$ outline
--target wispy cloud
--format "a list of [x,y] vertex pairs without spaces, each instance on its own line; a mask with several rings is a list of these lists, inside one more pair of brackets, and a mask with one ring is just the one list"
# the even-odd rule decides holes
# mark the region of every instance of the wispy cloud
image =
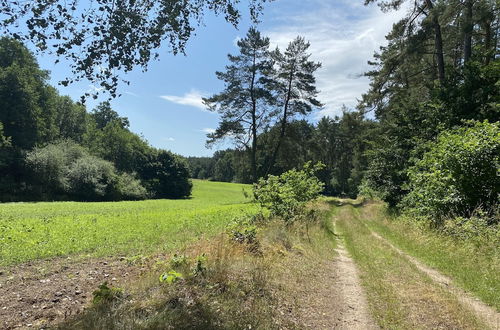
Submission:
[[238,42],[242,39],[239,35],[237,36],[233,39],[233,45],[236,47],[238,47]]
[[172,142],[176,140],[172,137],[168,137],[163,139],[165,141]]
[[88,90],[85,92],[90,93],[97,93],[102,91],[106,88],[102,87],[98,87],[93,84],[89,84],[91,85],[88,85]]
[[135,93],[128,91],[124,91],[124,94],[131,95],[129,96],[139,97],[139,95]]
[[165,95],[159,96],[163,99],[177,104],[195,107],[203,110],[208,111],[202,101],[202,97],[206,95],[198,90],[192,89],[190,92],[186,93],[182,96],[169,95]]
[[401,10],[397,12],[382,13],[377,6],[365,7],[356,1],[349,0],[331,1],[316,1],[316,10],[307,14],[302,13],[291,17],[287,15],[278,20],[276,27],[263,32],[269,36],[275,47],[285,48],[289,42],[299,34],[311,42],[310,51],[312,55],[311,59],[321,62],[322,66],[317,73],[317,85],[320,92],[319,98],[325,104],[324,108],[317,113],[317,117],[339,115],[343,104],[349,107],[354,107],[361,94],[368,90],[369,80],[362,74],[370,69],[366,61],[372,58],[373,53],[386,43],[385,35],[389,32],[393,24],[404,16],[406,10]]

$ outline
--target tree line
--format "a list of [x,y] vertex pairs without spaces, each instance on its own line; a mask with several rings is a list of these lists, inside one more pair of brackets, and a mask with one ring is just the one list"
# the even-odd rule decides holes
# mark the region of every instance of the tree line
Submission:
[[182,198],[190,195],[191,187],[187,165],[182,158],[167,151],[153,148],[141,137],[129,130],[129,121],[113,110],[109,102],[103,102],[90,112],[81,104],[59,94],[56,89],[48,84],[49,73],[41,70],[33,54],[22,43],[4,36],[0,42],[0,201],[36,200],[81,200],[88,201],[157,198]]

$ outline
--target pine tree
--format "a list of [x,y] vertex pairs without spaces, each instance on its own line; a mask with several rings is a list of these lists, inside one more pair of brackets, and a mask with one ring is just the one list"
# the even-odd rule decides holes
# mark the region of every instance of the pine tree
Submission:
[[253,181],[257,180],[258,172],[256,158],[258,143],[258,135],[268,123],[273,113],[271,108],[274,103],[270,87],[269,74],[272,69],[269,53],[269,38],[262,37],[259,31],[254,28],[250,28],[245,38],[238,41],[239,55],[227,55],[231,64],[227,66],[225,72],[216,72],[217,78],[225,83],[225,89],[220,93],[204,99],[204,103],[213,111],[217,111],[221,116],[221,121],[215,132],[207,135],[208,139],[207,144],[210,145],[225,138],[230,138],[235,141],[236,145],[243,148],[249,152],[252,171]]

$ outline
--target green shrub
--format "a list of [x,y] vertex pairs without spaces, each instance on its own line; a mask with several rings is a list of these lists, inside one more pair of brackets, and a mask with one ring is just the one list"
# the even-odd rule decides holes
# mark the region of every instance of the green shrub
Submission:
[[189,170],[186,161],[168,151],[152,149],[150,153],[147,155],[147,159],[140,172],[141,177],[148,190],[153,198],[187,198],[191,193],[192,187],[192,183],[189,179]]
[[315,176],[315,172],[324,167],[323,163],[319,163],[313,166],[310,161],[304,165],[302,170],[293,169],[284,173],[279,176],[269,176],[267,180],[260,179],[258,183],[254,185],[254,196],[256,201],[270,210],[272,216],[280,217],[286,221],[290,221],[304,213],[306,203],[313,200],[319,196],[323,189],[324,184]]
[[112,163],[89,154],[88,150],[70,140],[62,140],[43,147],[37,147],[27,154],[25,158],[26,167],[30,170],[33,184],[32,188],[35,199],[72,199],[90,201],[104,200],[143,199],[147,197],[147,191],[132,174],[124,173],[119,174]]
[[109,287],[107,282],[105,282],[100,285],[99,286],[97,290],[93,291],[93,298],[92,302],[96,305],[110,303],[122,297],[123,295],[123,289],[119,288],[111,287]]
[[116,171],[112,163],[90,155],[85,155],[74,162],[70,167],[67,174],[68,182],[68,192],[79,199],[87,201],[105,199],[109,199],[117,179],[116,176]]
[[500,192],[500,127],[498,123],[478,122],[470,122],[468,126],[446,131],[440,134],[436,141],[429,143],[428,150],[418,162],[408,170],[410,192],[403,202],[408,209],[415,214],[431,218],[440,225],[445,217],[458,216],[470,217],[478,208],[492,212],[497,205]]
[[26,166],[30,170],[36,192],[41,194],[53,196],[57,194],[66,193],[68,186],[68,181],[67,174],[70,167],[75,161],[87,154],[87,152],[84,148],[70,140],[61,140],[43,147],[36,147],[31,151],[26,154],[25,161]]
[[142,186],[140,180],[137,179],[134,174],[125,173],[121,173],[117,178],[116,186],[115,187],[117,191],[119,199],[134,200],[140,200],[148,198],[148,193],[146,189]]

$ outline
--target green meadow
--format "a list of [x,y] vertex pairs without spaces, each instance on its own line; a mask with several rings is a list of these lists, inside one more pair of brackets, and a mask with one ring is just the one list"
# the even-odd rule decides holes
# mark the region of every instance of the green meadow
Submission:
[[203,236],[209,236],[221,231],[234,218],[245,214],[257,212],[258,208],[247,196],[251,193],[251,186],[247,185],[193,180],[193,193],[191,199],[85,203],[75,202],[9,203],[0,205],[0,267],[37,259],[71,255],[109,256],[114,255],[133,255],[156,252],[174,249]]

